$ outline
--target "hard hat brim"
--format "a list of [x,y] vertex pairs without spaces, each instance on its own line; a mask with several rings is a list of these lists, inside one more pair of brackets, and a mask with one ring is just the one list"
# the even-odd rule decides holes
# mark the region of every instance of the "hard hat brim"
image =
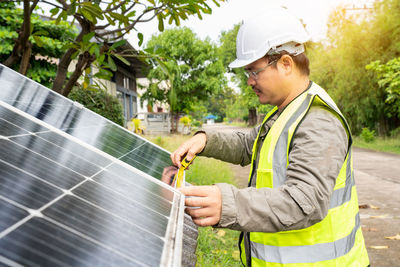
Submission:
[[230,69],[231,68],[238,68],[243,67],[252,63],[259,59],[255,59],[257,60],[252,59],[242,60],[237,59],[235,60],[228,65]]

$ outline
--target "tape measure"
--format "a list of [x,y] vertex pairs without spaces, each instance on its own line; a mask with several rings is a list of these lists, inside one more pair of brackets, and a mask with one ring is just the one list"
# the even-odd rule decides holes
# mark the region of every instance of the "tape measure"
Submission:
[[186,156],[185,157],[181,162],[181,166],[175,176],[172,184],[175,184],[175,188],[178,188],[183,187],[181,186],[185,184],[185,171],[187,168],[196,157],[195,155],[190,161],[187,161]]

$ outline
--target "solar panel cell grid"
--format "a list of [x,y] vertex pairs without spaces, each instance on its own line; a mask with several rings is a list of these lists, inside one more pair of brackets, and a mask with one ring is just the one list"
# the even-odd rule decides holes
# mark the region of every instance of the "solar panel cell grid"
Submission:
[[34,218],[29,221],[7,235],[0,239],[1,256],[25,266],[146,266],[146,264],[137,262],[130,258],[102,245],[82,237],[79,233],[71,231],[65,228],[41,218]]
[[171,164],[168,152],[131,133],[97,115],[0,65],[0,81],[5,87],[0,92],[0,265],[53,266],[179,266],[182,237],[182,227],[183,213],[183,199],[172,188],[153,178],[161,178],[163,168]]
[[57,197],[62,194],[62,191],[46,181],[20,170],[13,166],[0,161],[0,195],[20,204],[30,209],[38,209]]
[[21,220],[28,215],[28,212],[9,203],[1,199],[0,200],[0,232],[4,231],[5,230],[14,224]]
[[61,165],[57,164],[53,161],[22,146],[8,140],[0,139],[0,160],[8,163],[34,176],[39,177],[63,189],[69,189],[84,180],[83,176]]

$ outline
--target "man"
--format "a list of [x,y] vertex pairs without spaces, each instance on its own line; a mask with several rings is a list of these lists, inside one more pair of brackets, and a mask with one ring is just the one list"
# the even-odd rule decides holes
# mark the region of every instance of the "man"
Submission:
[[361,230],[352,166],[351,151],[352,138],[346,121],[334,102],[324,90],[309,80],[309,62],[304,53],[304,44],[309,38],[301,23],[284,8],[273,8],[247,21],[240,27],[237,38],[237,58],[229,67],[243,67],[248,75],[248,83],[253,89],[262,104],[270,104],[275,106],[260,126],[246,134],[238,132],[232,134],[200,131],[176,150],[171,156],[173,163],[178,166],[185,155],[190,159],[196,154],[215,158],[241,165],[252,164],[248,188],[239,189],[227,184],[218,184],[211,186],[194,186],[181,189],[182,194],[198,197],[186,199],[187,211],[197,225],[204,226],[224,227],[241,231],[240,248],[242,262],[248,266],[369,266],[369,261]]

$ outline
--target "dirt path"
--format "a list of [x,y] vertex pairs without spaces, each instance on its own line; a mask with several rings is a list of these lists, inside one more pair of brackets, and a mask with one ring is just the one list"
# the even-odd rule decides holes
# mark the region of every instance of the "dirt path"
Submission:
[[[361,222],[365,240],[371,263],[371,266],[387,267],[396,266],[400,266],[400,240],[392,240],[384,237],[393,237],[400,234],[400,155],[372,151],[358,148],[353,148],[353,160],[356,183],[360,207]],[[232,165],[232,169],[239,187],[246,187],[250,168],[249,166],[243,167],[236,165]],[[218,125],[208,126],[206,128],[217,129],[226,131],[241,130],[246,131],[249,129],[241,129],[237,127]]]

